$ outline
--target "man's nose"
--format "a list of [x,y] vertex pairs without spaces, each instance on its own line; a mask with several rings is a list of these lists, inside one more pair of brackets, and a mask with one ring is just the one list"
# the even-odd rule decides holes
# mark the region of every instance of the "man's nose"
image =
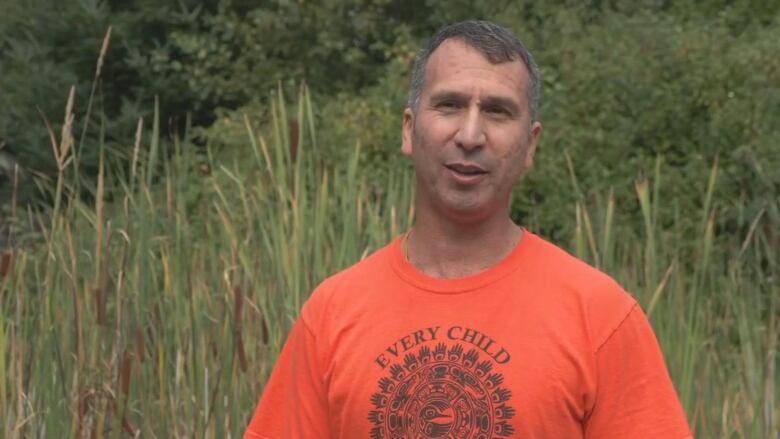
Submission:
[[470,107],[468,111],[463,116],[460,121],[460,125],[454,139],[458,147],[468,150],[483,147],[486,141],[486,135],[484,129],[484,122],[478,106],[475,105]]

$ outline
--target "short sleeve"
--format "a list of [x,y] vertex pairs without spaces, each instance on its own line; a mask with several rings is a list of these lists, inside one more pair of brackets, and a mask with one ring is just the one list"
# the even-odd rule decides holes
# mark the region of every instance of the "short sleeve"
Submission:
[[683,409],[670,378],[658,343],[647,318],[639,306],[635,305],[618,327],[596,352],[597,386],[595,403],[586,421],[584,438],[589,439],[685,439],[692,438]]
[[284,439],[329,438],[326,390],[323,379],[322,365],[318,358],[316,338],[300,316],[292,329],[279,357],[243,439]]

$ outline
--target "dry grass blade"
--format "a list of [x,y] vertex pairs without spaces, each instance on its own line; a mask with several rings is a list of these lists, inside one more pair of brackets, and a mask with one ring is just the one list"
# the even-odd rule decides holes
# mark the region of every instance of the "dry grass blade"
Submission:
[[101,48],[98,59],[96,64],[95,77],[96,79],[100,76],[102,69],[105,57],[108,50],[112,29],[113,28],[109,26],[103,40]]
[[58,147],[58,143],[53,129],[46,116],[40,108],[36,106],[36,110],[37,110],[46,128],[49,138],[55,160],[59,157]]
[[676,264],[675,262],[672,262],[667,269],[664,274],[660,282],[654,291],[649,302],[647,309],[647,313],[648,317],[651,315],[659,300],[662,294],[666,287],[671,275],[675,268]]
[[73,111],[75,96],[75,86],[72,86],[70,90],[66,106],[64,122],[62,128],[59,146],[55,152],[55,157],[57,161],[58,169],[61,173],[63,172],[68,163],[68,154],[74,143],[74,138],[72,134],[73,122],[75,117]]
[[132,159],[131,164],[131,174],[130,182],[132,187],[136,179],[136,174],[139,155],[141,143],[143,128],[143,119],[139,118],[135,134],[135,139],[134,143]]
[[83,147],[84,142],[89,124],[95,94],[106,54],[108,50],[112,27],[109,26],[103,40],[96,65],[95,73],[92,84],[82,131],[79,142],[79,148]]
[[105,164],[104,149],[101,148],[99,160],[97,190],[95,196],[95,211],[96,215],[95,222],[96,234],[94,255],[95,259],[95,269],[94,288],[98,323],[102,325],[105,323],[105,284],[107,280],[106,268],[104,260],[104,245],[107,248],[109,244],[110,234],[110,229],[104,244],[104,203],[105,181]]
[[742,245],[738,254],[738,258],[741,259],[748,248],[759,224],[761,219],[766,212],[766,208],[762,208],[756,216],[752,222],[746,235],[743,241]]

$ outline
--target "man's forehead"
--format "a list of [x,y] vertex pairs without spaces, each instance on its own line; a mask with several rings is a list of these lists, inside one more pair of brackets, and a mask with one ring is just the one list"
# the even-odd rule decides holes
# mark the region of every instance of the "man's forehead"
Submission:
[[[505,66],[519,69],[524,71],[525,67],[519,55],[517,54],[496,54],[489,56],[483,51],[462,38],[458,37],[453,37],[444,41],[432,52],[427,65],[444,61],[456,61],[464,56],[472,57],[494,66]],[[461,55],[456,57],[453,55]]]
[[436,83],[443,79],[455,77],[465,72],[478,75],[482,69],[485,74],[496,78],[505,85],[516,87],[524,91],[529,78],[526,67],[519,58],[504,62],[494,63],[481,51],[460,38],[452,38],[445,41],[434,50],[426,66],[425,77],[425,88],[429,90]]

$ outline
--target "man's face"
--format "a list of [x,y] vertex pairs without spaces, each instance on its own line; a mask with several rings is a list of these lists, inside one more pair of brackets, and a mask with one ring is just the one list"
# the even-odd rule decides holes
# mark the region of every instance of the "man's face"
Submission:
[[528,72],[520,60],[493,65],[479,51],[456,39],[444,41],[434,52],[427,63],[425,80],[416,112],[408,108],[404,111],[402,152],[412,158],[417,179],[417,198],[439,214],[463,220],[479,220],[508,208],[513,186],[532,165],[534,152],[541,129],[540,122],[530,123],[527,98]]

